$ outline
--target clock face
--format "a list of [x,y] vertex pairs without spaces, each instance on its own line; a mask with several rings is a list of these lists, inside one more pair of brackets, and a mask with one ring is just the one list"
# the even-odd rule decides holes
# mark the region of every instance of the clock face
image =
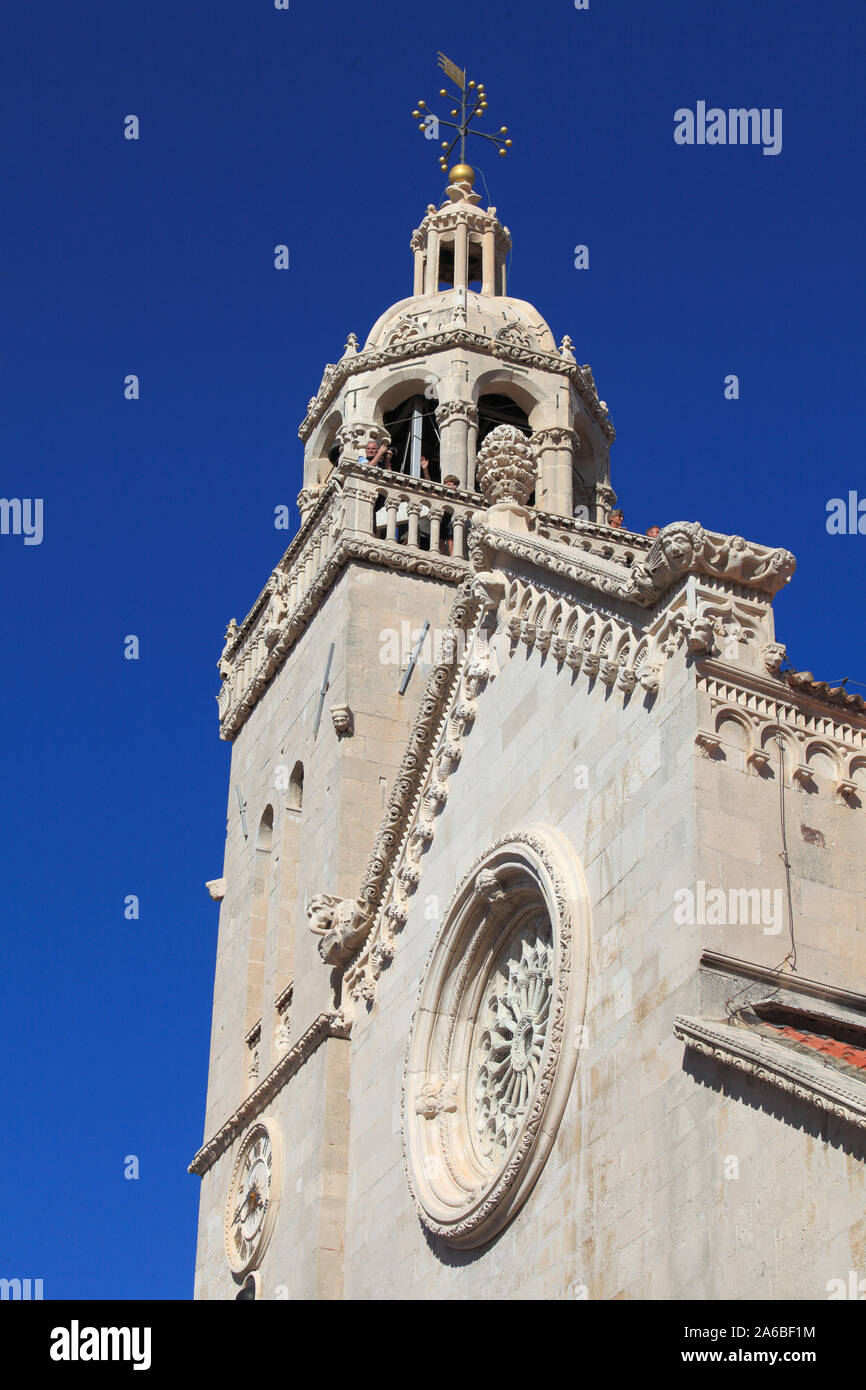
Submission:
[[263,1253],[273,1224],[279,1185],[279,1133],[272,1121],[258,1121],[245,1137],[235,1164],[229,1188],[225,1220],[226,1251],[230,1266],[236,1274],[244,1274],[257,1263]]

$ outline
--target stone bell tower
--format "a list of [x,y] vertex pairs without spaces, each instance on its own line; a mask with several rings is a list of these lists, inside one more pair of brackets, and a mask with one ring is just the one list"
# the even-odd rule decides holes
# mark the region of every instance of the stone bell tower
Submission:
[[443,206],[430,205],[412,240],[412,293],[383,312],[362,346],[352,333],[338,362],[328,365],[299,430],[304,446],[300,528],[243,622],[230,622],[219,664],[220,736],[232,743],[224,868],[208,889],[221,905],[204,1144],[190,1167],[202,1180],[196,1295],[205,1299],[341,1296],[349,1145],[349,1041],[341,975],[360,939],[353,913],[364,915],[364,869],[403,762],[458,587],[468,578],[472,523],[502,492],[482,491],[478,461],[492,432],[506,425],[521,462],[520,511],[527,502],[540,537],[575,525],[574,516],[598,523],[613,501],[608,464],[614,429],[588,367],[578,365],[568,336],[559,344],[534,306],[507,293],[508,231],[474,190],[473,170],[461,163],[452,169]]
[[305,444],[304,506],[308,508],[339,464],[354,463],[370,441],[386,441],[400,406],[416,395],[427,405],[440,479],[454,475],[460,488],[475,493],[475,456],[487,433],[499,423],[512,423],[531,436],[537,460],[536,506],[554,515],[600,521],[611,504],[609,449],[615,434],[605,404],[599,400],[590,368],[577,365],[570,337],[564,336],[558,349],[547,323],[532,305],[507,293],[507,261],[512,239],[492,208],[482,209],[470,166],[454,167],[443,206],[431,205],[410,243],[414,258],[413,294],[391,306],[375,323],[362,351],[352,334],[338,364],[329,364],[299,432]]

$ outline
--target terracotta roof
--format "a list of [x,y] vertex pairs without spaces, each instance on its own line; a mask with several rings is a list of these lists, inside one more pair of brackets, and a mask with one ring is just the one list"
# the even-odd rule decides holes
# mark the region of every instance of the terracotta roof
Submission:
[[859,695],[847,691],[843,686],[831,687],[825,682],[815,680],[811,672],[788,671],[784,674],[788,685],[793,689],[811,695],[829,704],[834,704],[860,712],[866,711],[866,700]]
[[739,1011],[734,1020],[741,1026],[802,1054],[822,1057],[826,1063],[866,1082],[866,1029],[840,1020],[774,1004],[768,1003]]

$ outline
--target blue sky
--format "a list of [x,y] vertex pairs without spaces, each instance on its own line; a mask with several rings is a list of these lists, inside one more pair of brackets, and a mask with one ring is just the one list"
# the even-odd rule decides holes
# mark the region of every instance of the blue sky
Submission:
[[[363,338],[384,307],[412,291],[410,232],[443,189],[434,151],[408,115],[419,97],[435,98],[439,47],[487,83],[491,124],[511,127],[513,154],[475,159],[514,241],[509,290],[533,302],[591,368],[618,430],[611,473],[630,526],[686,519],[795,551],[800,569],[775,609],[793,664],[866,693],[861,592],[866,536],[826,534],[827,499],[866,488],[862,459],[862,79],[866,10],[854,0],[730,0],[725,6],[592,0],[586,12],[563,0],[495,7],[472,0],[440,0],[436,7],[293,0],[287,12],[264,0],[78,5],[48,0],[4,13],[0,51],[3,208],[0,267],[3,496],[45,499],[42,545],[0,535],[7,727],[2,752],[5,959],[0,1006],[3,1033],[0,1275],[44,1278],[46,1297],[187,1298],[192,1293],[198,1184],[185,1167],[201,1141],[217,919],[203,883],[222,872],[229,752],[216,733],[216,663],[227,618],[244,615],[285,546],[272,515],[300,489],[302,450],[296,430],[326,362],[337,360],[350,330]],[[673,112],[697,104],[783,109],[783,150],[676,145]],[[290,246],[291,270],[274,270],[275,244]],[[124,920],[124,896],[140,895],[140,920]],[[140,660],[123,660],[123,638],[139,635]],[[140,376],[140,400],[123,399],[126,374]],[[123,139],[125,115],[139,115],[140,140]],[[139,1156],[140,1179],[123,1179],[125,1155]],[[574,269],[575,244],[589,246],[589,270]],[[739,376],[740,399],[724,399],[727,374]]]

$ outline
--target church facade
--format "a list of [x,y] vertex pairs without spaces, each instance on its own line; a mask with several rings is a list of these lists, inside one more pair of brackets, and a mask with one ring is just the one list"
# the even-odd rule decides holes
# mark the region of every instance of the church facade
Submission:
[[484,1298],[825,1298],[866,1274],[866,909],[863,845],[866,787],[865,702],[789,667],[774,627],[772,600],[795,572],[790,552],[682,521],[653,538],[610,526],[612,417],[567,337],[558,344],[538,311],[506,292],[509,234],[461,164],[412,237],[413,289],[327,369],[300,429],[305,451],[300,529],[242,624],[230,623],[220,663],[219,732],[233,743],[224,870],[208,887],[221,906],[204,1142],[189,1168],[202,1179],[195,1293],[197,1299]]

